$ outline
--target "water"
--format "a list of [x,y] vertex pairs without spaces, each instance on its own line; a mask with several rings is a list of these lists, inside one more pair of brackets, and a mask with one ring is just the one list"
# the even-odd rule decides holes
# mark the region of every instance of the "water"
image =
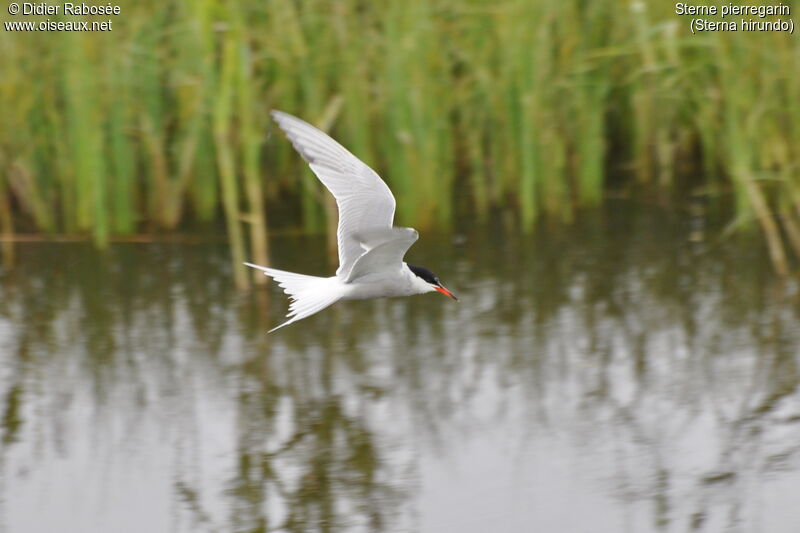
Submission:
[[[408,259],[432,269],[462,299],[459,304],[437,294],[371,302],[346,302],[269,336],[265,331],[281,321],[287,301],[274,287],[240,294],[233,290],[225,247],[218,244],[117,244],[105,255],[76,244],[20,244],[18,270],[0,276],[0,532],[227,532],[231,531],[414,532],[793,532],[800,530],[800,330],[797,282],[776,280],[756,240],[715,240],[706,219],[617,205],[568,227],[544,227],[529,237],[508,237],[493,227],[447,236],[422,235]],[[331,272],[317,238],[281,238],[273,244],[277,267],[317,274]]]

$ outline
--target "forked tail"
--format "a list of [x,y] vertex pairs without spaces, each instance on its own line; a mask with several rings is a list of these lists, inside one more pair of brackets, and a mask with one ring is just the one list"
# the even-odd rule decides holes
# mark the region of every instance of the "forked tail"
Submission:
[[270,330],[272,332],[280,328],[314,314],[333,304],[344,296],[344,288],[341,282],[336,278],[327,278],[300,274],[264,267],[249,263],[243,263],[248,266],[262,271],[268,276],[272,277],[292,300],[287,316],[289,320]]

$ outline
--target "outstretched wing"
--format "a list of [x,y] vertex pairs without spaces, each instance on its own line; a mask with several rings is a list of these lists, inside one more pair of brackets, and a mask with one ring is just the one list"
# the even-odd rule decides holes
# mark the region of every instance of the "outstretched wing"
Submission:
[[378,275],[401,267],[403,258],[410,247],[418,238],[418,232],[412,228],[392,228],[385,230],[371,230],[355,235],[365,251],[355,262],[345,282],[350,282],[374,274]]
[[395,205],[395,200],[389,188],[378,174],[329,136],[306,122],[281,111],[272,111],[271,115],[303,158],[308,162],[311,169],[334,197],[338,206],[339,218],[337,235],[338,239],[339,267],[336,274],[339,278],[347,279],[356,260],[364,253],[364,249],[355,235],[365,231],[392,227]]

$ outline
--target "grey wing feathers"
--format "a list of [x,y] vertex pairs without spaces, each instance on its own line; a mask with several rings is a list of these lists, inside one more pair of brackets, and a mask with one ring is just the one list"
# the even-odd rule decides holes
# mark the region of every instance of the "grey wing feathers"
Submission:
[[326,134],[302,120],[280,111],[272,111],[272,116],[295,148],[308,163],[311,169],[336,199],[339,212],[338,239],[340,265],[336,275],[341,278],[347,278],[354,263],[364,251],[355,235],[364,230],[379,228],[391,228],[395,209],[395,200],[390,190],[379,175],[342,146]]
[[412,243],[418,239],[418,234],[416,230],[412,228],[400,227],[393,227],[391,228],[371,228],[360,231],[354,234],[354,238],[359,242],[364,251],[367,251],[389,241],[404,240],[408,240]]
[[407,251],[418,238],[418,232],[412,228],[391,228],[387,230],[368,230],[361,233],[362,246],[365,251],[355,262],[345,282],[351,282],[371,274],[380,274],[395,268],[400,268]]

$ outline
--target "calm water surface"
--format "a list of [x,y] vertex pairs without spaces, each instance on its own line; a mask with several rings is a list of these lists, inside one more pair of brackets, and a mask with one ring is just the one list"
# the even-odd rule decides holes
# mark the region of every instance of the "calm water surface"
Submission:
[[[800,330],[797,282],[775,280],[760,247],[747,240],[701,240],[704,219],[616,206],[567,228],[542,226],[532,237],[503,237],[495,227],[424,238],[410,250],[409,261],[432,268],[461,299],[459,304],[435,294],[402,299],[345,303],[267,336],[286,311],[286,298],[272,287],[239,294],[233,289],[225,247],[213,244],[119,244],[103,255],[76,243],[19,245],[19,269],[0,274],[0,531],[13,532],[454,532],[800,532]],[[280,238],[273,245],[275,267],[315,274],[331,273],[318,238]]]

